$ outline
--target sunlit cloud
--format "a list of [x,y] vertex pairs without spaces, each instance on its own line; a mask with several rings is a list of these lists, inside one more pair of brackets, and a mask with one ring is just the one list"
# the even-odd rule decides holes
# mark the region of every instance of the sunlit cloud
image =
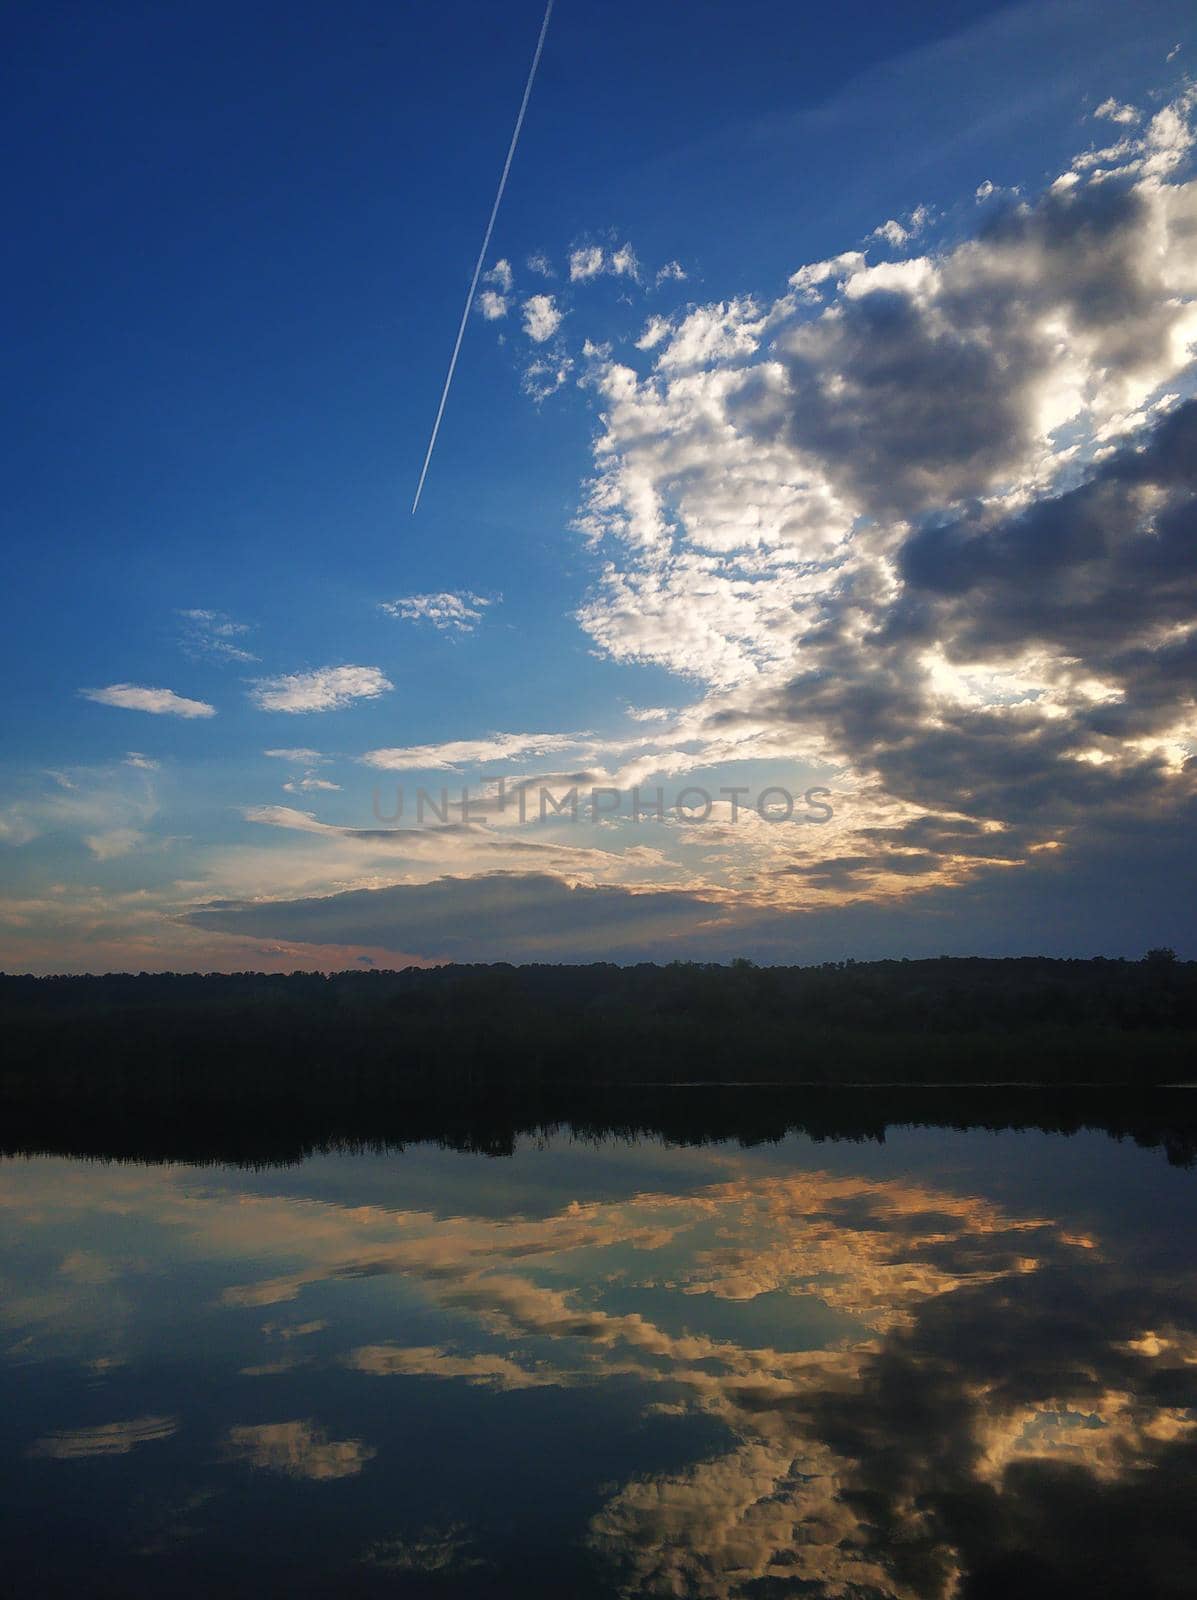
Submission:
[[269,1424],[236,1426],[229,1429],[223,1441],[226,1459],[243,1462],[255,1469],[321,1483],[356,1476],[378,1452],[358,1439],[331,1440],[324,1430],[307,1418]]
[[55,1432],[38,1439],[29,1449],[30,1456],[63,1461],[126,1455],[139,1446],[171,1438],[178,1430],[178,1417],[147,1415],[97,1426]]

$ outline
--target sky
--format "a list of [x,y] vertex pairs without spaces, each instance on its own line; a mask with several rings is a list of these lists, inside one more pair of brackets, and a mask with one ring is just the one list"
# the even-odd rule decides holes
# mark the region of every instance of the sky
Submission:
[[11,971],[326,969],[459,960],[820,960],[949,954],[1139,955],[1156,944],[1196,957],[1192,831],[1197,773],[1197,179],[1197,30],[1187,3],[872,6],[844,15],[766,3],[613,6],[558,0],[417,515],[410,509],[458,323],[544,12],[540,4],[263,4],[31,6],[9,12],[0,118],[9,150],[8,195],[4,685],[0,724],[0,969]]

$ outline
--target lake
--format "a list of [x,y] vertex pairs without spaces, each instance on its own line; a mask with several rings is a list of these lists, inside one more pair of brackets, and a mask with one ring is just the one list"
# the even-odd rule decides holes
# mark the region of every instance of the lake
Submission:
[[799,1134],[756,1146],[525,1135],[502,1157],[416,1144],[392,1153],[317,1155],[290,1166],[176,1165],[15,1156],[1,1161],[0,1466],[4,1520],[4,1595],[683,1597],[1179,1596],[1197,1593],[1197,1173],[1103,1132],[891,1130],[884,1142],[817,1141]]

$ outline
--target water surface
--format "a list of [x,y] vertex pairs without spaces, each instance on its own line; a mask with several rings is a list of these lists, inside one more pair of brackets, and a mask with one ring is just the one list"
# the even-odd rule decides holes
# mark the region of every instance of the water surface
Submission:
[[0,1161],[0,1427],[5,1593],[96,1595],[800,1596],[1188,1595],[1195,1593],[1192,1512],[1197,1486],[1197,1174],[1100,1133],[892,1132],[885,1144],[818,1143],[801,1136],[754,1148],[524,1138],[500,1159],[420,1145],[392,1155],[327,1155],[267,1170],[19,1158]]

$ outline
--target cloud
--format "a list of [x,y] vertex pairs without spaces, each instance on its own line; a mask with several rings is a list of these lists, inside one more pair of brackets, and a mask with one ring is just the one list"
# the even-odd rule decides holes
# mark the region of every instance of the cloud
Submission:
[[342,785],[308,774],[299,779],[290,780],[283,785],[284,791],[292,793],[304,793],[316,791],[339,791]]
[[102,833],[85,836],[84,842],[97,860],[104,861],[125,856],[145,847],[148,842],[148,836],[140,830],[132,828],[117,828]]
[[542,252],[536,252],[529,256],[526,263],[529,270],[543,277],[554,277],[555,273],[551,263],[546,255]]
[[[569,275],[571,282],[586,282],[601,275],[626,276],[639,283],[641,270],[637,256],[630,243],[626,242],[615,248],[607,249],[597,245],[584,246],[572,251],[569,260]],[[658,283],[664,277],[685,276],[673,262],[658,275]]]
[[277,805],[259,805],[246,808],[243,814],[247,821],[296,831],[336,837],[366,838],[372,840],[399,839],[401,832],[397,829],[358,829],[322,822],[311,812],[297,810],[293,807]]
[[359,699],[373,699],[392,689],[393,685],[377,667],[361,666],[326,667],[303,673],[265,678],[256,681],[250,691],[250,698],[259,709],[294,714],[341,709]]
[[571,358],[562,352],[550,357],[533,361],[525,369],[521,377],[521,388],[524,394],[538,404],[559,391],[566,382],[574,364]]
[[157,764],[140,759],[93,767],[72,767],[68,773],[48,773],[56,786],[49,792],[26,786],[26,793],[0,808],[0,842],[19,848],[47,834],[62,834],[83,844],[97,859],[113,858],[149,842],[144,830],[159,810],[153,774]]
[[493,597],[485,597],[469,591],[458,591],[411,595],[380,603],[379,609],[399,620],[429,623],[440,632],[465,633],[474,631],[483,618],[484,610],[493,603]]
[[510,299],[492,290],[484,290],[477,296],[476,305],[478,310],[485,320],[491,321],[500,319],[506,316],[510,307]]
[[318,751],[307,747],[269,748],[262,753],[267,757],[277,759],[296,765],[311,767],[326,763],[329,759]]
[[690,311],[675,327],[657,358],[658,369],[679,373],[729,359],[752,355],[757,348],[765,324],[759,306],[750,296]]
[[574,282],[585,281],[599,275],[604,269],[604,251],[599,246],[585,246],[571,252],[569,263],[569,279]]
[[[679,715],[697,761],[737,730],[743,755],[788,741],[791,758],[833,764],[864,807],[896,808],[884,847],[844,832],[833,852],[778,867],[816,887],[910,897],[976,875],[997,905],[1058,896],[1069,869],[1036,853],[1047,850],[1076,865],[1078,898],[1129,816],[1163,840],[1177,827],[1197,781],[1194,682],[1197,598],[1187,557],[1197,502],[1189,461],[1197,444],[1193,405],[1197,273],[1189,243],[1197,226],[1197,184],[1186,174],[1195,94],[1187,93],[1109,151],[1083,152],[1060,183],[1031,200],[1005,194],[986,209],[975,237],[888,262],[852,249],[797,268],[778,298],[715,301],[651,323],[640,341],[655,362],[645,377],[606,352],[586,370],[603,417],[594,442],[594,470],[575,524],[605,562],[577,618],[604,656],[665,668],[704,687],[706,696]],[[940,824],[929,849],[896,842],[921,819]],[[1024,888],[994,885],[1017,864]]]
[[146,1415],[138,1417],[80,1429],[57,1431],[38,1439],[29,1449],[29,1455],[46,1459],[71,1460],[127,1455],[137,1446],[171,1438],[178,1431],[178,1417]]
[[139,752],[131,751],[126,754],[123,764],[140,770],[153,771],[159,769],[160,763],[156,760],[148,757]]
[[171,715],[187,718],[206,718],[216,715],[215,707],[205,702],[183,697],[168,689],[147,687],[128,684],[115,684],[102,688],[80,690],[81,695],[95,703],[158,715]]
[[486,288],[478,295],[475,303],[478,310],[485,320],[492,321],[505,317],[510,309],[514,278],[510,262],[504,258],[498,260],[492,269],[483,275],[482,283],[494,286]]
[[387,1572],[433,1574],[440,1580],[463,1577],[467,1573],[490,1565],[489,1560],[477,1554],[474,1538],[461,1522],[450,1522],[442,1525],[422,1527],[415,1536],[384,1539],[373,1542],[361,1558],[362,1565]]
[[874,229],[871,236],[882,240],[895,248],[902,247],[923,230],[930,218],[930,212],[926,206],[920,205],[909,215],[904,223],[892,218]]
[[1141,121],[1141,114],[1138,109],[1128,104],[1120,103],[1111,96],[1095,108],[1093,115],[1097,118],[1103,118],[1122,125],[1130,125]]
[[495,264],[483,277],[483,282],[494,285],[504,294],[510,294],[513,288],[514,280],[512,269],[509,261],[505,258],[500,258]]
[[688,276],[678,261],[674,260],[667,263],[657,271],[655,281],[657,285],[670,281],[685,281]]
[[630,277],[638,281],[640,270],[638,261],[632,246],[627,242],[610,253],[607,262],[607,269],[613,275]]
[[537,873],[494,873],[286,902],[230,902],[196,910],[187,917],[192,925],[214,931],[319,943],[354,944],[415,951],[440,959],[489,960],[553,960],[620,959],[652,952],[664,956],[704,924],[720,920],[722,908],[709,897],[667,889],[645,895],[614,886],[571,886],[554,876]]
[[552,295],[541,293],[530,297],[522,304],[524,331],[535,342],[542,343],[553,337],[559,329],[565,313],[558,308]]
[[224,1453],[228,1460],[244,1462],[257,1469],[317,1482],[323,1482],[356,1476],[378,1452],[358,1439],[330,1440],[325,1431],[307,1418],[269,1424],[231,1427],[225,1436]]
[[650,317],[640,336],[635,342],[638,349],[643,350],[649,350],[655,348],[672,332],[673,324],[670,318],[655,315]]
[[178,612],[184,623],[181,641],[184,650],[188,655],[242,663],[255,661],[259,658],[233,641],[250,631],[249,625],[236,622],[221,612],[204,609],[189,609]]
[[853,274],[864,269],[866,257],[859,250],[848,250],[834,257],[803,265],[790,275],[788,282],[803,298],[813,303],[817,302],[829,284],[841,285]]
[[444,1380],[459,1379],[472,1386],[492,1388],[503,1393],[539,1387],[564,1386],[566,1380],[551,1369],[531,1370],[505,1356],[492,1354],[456,1355],[438,1346],[408,1347],[394,1344],[357,1347],[344,1358],[347,1366],[353,1370],[375,1376],[425,1376]]
[[495,734],[482,739],[448,741],[436,744],[378,749],[366,752],[362,759],[367,765],[384,770],[453,770],[576,749],[591,737],[583,733],[520,733]]

